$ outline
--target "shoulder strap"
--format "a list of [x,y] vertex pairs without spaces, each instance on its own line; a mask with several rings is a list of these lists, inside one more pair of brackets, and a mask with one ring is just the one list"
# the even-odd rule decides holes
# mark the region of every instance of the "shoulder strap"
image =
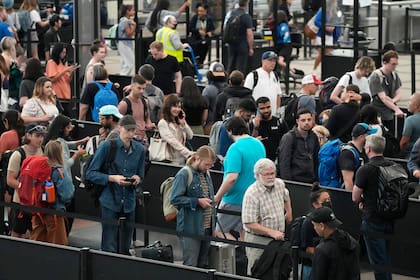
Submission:
[[347,73],[345,74],[349,76],[349,85],[352,84],[352,75],[349,73]]
[[353,153],[355,161],[355,165],[357,166],[360,165],[360,154],[357,150],[356,148],[351,145],[347,143],[346,143],[342,146],[341,151],[345,150],[349,150]]
[[193,177],[192,171],[190,167],[188,166],[186,166],[186,167],[188,174],[188,179],[187,181],[188,187],[191,185]]
[[258,82],[258,72],[255,70],[252,71],[253,77],[253,85],[252,90],[255,88]]
[[97,148],[97,137],[93,137],[92,141],[93,151],[94,152],[96,152]]
[[99,90],[104,88],[104,86],[102,86],[102,84],[96,81],[93,81],[93,82],[99,89]]
[[131,115],[132,115],[132,104],[128,97],[124,97],[123,100],[125,103],[126,101],[127,107],[126,114]]
[[26,157],[26,153],[22,146],[20,146],[15,150],[19,152],[21,157],[20,166],[22,166],[22,162],[24,161]]
[[107,89],[111,89],[113,84],[111,82],[107,82],[105,88]]
[[144,120],[146,123],[146,120],[148,116],[148,106],[146,101],[146,97],[142,95],[141,98],[142,103],[144,108],[143,107],[144,113]]

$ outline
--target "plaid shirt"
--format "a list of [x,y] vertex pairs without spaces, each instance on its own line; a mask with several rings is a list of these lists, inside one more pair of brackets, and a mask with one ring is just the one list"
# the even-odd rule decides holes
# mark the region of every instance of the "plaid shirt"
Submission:
[[242,206],[242,221],[245,230],[252,233],[249,229],[246,228],[246,223],[252,223],[256,222],[268,228],[284,232],[285,231],[284,202],[290,201],[289,192],[285,187],[283,180],[276,178],[275,184],[271,190],[262,185],[258,180],[248,188],[245,194]]

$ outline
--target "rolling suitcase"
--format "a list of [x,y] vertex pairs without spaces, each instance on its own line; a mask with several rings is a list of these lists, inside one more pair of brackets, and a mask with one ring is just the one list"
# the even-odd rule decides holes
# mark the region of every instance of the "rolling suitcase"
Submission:
[[235,246],[230,244],[228,244],[221,242],[211,242],[209,260],[209,267],[215,269],[219,272],[234,274],[236,274],[236,256],[235,258],[236,253]]

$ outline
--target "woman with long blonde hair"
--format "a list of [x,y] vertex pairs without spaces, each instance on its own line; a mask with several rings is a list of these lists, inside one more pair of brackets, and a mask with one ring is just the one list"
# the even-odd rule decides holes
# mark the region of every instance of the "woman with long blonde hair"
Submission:
[[28,99],[23,107],[21,116],[25,123],[44,123],[42,124],[50,123],[59,113],[57,107],[51,80],[47,77],[43,76],[36,81],[34,89],[32,98]]

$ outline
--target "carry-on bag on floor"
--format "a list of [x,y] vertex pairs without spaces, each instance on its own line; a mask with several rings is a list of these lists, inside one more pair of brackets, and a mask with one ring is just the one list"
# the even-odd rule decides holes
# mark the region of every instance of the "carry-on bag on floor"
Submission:
[[142,248],[137,248],[136,251],[136,256],[139,257],[156,260],[161,261],[169,262],[173,263],[174,259],[173,254],[173,250],[171,245],[164,245],[158,240],[154,242],[154,243]]
[[211,243],[209,259],[209,268],[213,268],[220,272],[228,273],[232,274],[236,274],[236,254],[235,245],[228,244],[221,242],[212,242]]

